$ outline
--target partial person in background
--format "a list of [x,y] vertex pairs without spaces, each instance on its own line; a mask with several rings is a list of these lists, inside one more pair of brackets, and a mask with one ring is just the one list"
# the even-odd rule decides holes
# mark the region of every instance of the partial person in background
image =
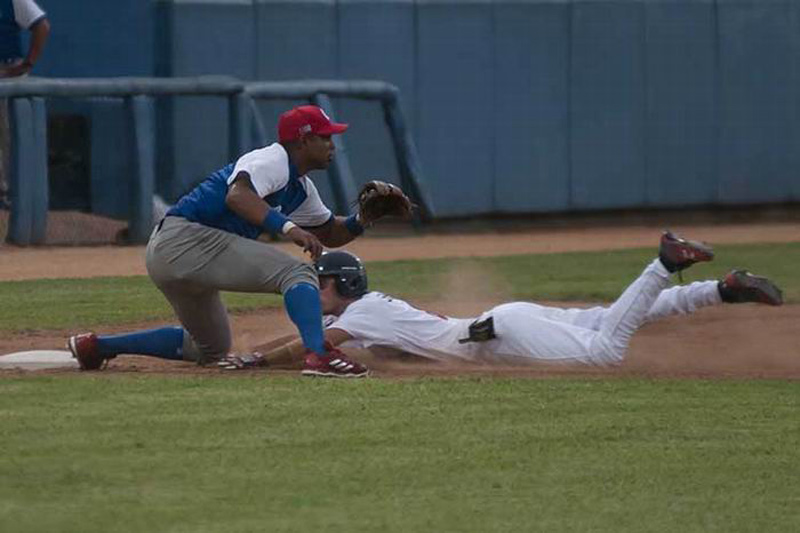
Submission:
[[[366,271],[358,258],[348,252],[338,251],[325,253],[316,263],[323,312],[326,316],[326,340],[335,346],[362,348],[389,348],[435,361],[513,364],[530,362],[557,363],[578,363],[601,366],[616,365],[623,361],[631,338],[641,325],[669,316],[689,314],[702,307],[731,303],[754,302],[777,306],[783,302],[780,289],[767,279],[742,270],[733,270],[721,280],[702,281],[669,288],[670,275],[696,263],[713,260],[713,251],[704,244],[679,238],[668,232],[662,236],[658,255],[611,306],[585,309],[548,307],[527,302],[513,302],[497,306],[472,319],[453,318],[421,310],[395,297],[368,290]],[[297,341],[271,342],[258,357],[238,358],[234,356],[223,359],[219,364],[222,368],[233,369],[289,362],[299,359],[303,348]]]
[[[43,50],[50,31],[50,25],[44,11],[32,0],[0,0],[0,78],[4,79],[21,77],[29,74],[38,60]],[[0,99],[0,207],[9,207],[9,187],[10,136],[7,99]],[[31,31],[31,38],[27,53],[23,54],[22,47],[22,30]]]

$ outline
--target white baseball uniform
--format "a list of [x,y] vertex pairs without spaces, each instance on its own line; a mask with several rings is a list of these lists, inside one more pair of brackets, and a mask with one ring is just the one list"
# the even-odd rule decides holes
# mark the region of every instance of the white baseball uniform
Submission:
[[458,343],[468,335],[468,326],[477,319],[460,319],[433,314],[416,308],[401,300],[376,292],[370,292],[349,305],[339,317],[329,317],[325,326],[344,330],[354,338],[344,346],[362,347],[387,346],[420,356],[441,361],[462,360],[480,362],[520,363],[533,360],[544,362],[580,363],[598,365],[618,364],[623,359],[632,335],[644,323],[671,315],[691,313],[698,308],[722,303],[716,281],[704,281],[667,289],[670,274],[656,258],[611,306],[585,309],[565,309],[522,302],[503,304],[483,313],[478,319],[493,317],[496,338],[485,342]]

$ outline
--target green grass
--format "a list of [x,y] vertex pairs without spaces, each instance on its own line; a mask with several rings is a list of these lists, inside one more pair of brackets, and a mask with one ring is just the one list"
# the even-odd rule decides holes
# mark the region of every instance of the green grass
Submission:
[[[451,285],[448,281],[456,271],[468,270],[479,286],[459,287],[467,298],[469,293],[502,295],[504,299],[613,301],[653,256],[653,249],[594,253],[573,253],[451,260],[447,259],[381,262],[368,263],[368,269],[371,288],[406,298],[431,299],[447,295]],[[145,276],[128,277],[0,282],[0,301],[14,304],[0,306],[0,331],[19,331],[33,328],[44,329],[95,328],[148,320],[172,320],[172,312],[164,298]],[[717,259],[711,264],[698,265],[687,271],[686,280],[717,278],[733,267],[744,267],[769,276],[783,287],[788,302],[800,301],[800,276],[796,273],[800,260],[800,243],[780,244],[717,247]],[[271,295],[224,294],[225,303],[233,312],[280,306],[281,298]]]
[[[147,320],[166,319],[174,320],[173,311],[159,290],[144,276],[104,277],[82,279],[53,279],[7,282],[0,283],[0,301],[15,303],[7,306],[0,306],[0,330],[87,328]],[[227,293],[222,296],[231,311],[244,311],[281,305],[281,299],[275,295]]]
[[477,531],[715,532],[760,531],[788,532],[800,530],[800,479],[797,474],[800,439],[800,384],[783,382],[733,382],[614,380],[539,380],[489,379],[340,382],[259,376],[194,377],[116,376],[100,375],[0,378],[0,480],[0,531],[118,531],[230,532],[251,531]]
[[[585,252],[547,255],[488,258],[481,261],[499,278],[511,281],[513,298],[591,301],[613,301],[655,256],[651,249],[630,250],[603,252]],[[790,302],[800,301],[800,272],[797,266],[800,262],[800,244],[723,245],[715,247],[716,256],[714,262],[695,265],[684,273],[685,282],[707,279],[718,279],[733,268],[742,268],[767,276],[783,288],[785,299]]]
[[[74,373],[0,377],[0,531],[151,532],[337,531],[424,532],[430,531],[781,532],[800,531],[800,383],[780,381],[656,381],[621,379],[445,379],[333,381],[254,375],[171,376]],[[612,300],[654,255],[651,249],[600,253],[578,253],[453,260],[369,262],[371,288],[413,299],[438,298],[453,290],[533,300]],[[145,277],[0,282],[0,330],[85,328],[172,317],[172,313],[161,295]],[[744,266],[777,280],[790,301],[800,301],[800,244],[719,247],[716,262],[691,268],[686,280],[718,277],[732,267]],[[226,303],[234,312],[281,305],[277,296],[225,294]]]

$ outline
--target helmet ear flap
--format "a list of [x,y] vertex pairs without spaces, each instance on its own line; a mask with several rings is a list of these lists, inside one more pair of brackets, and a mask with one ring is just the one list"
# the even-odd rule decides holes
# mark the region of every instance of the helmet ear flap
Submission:
[[340,275],[335,278],[336,289],[340,296],[346,297],[350,294],[347,277],[343,276],[344,275]]
[[367,280],[366,275],[363,271],[359,273],[348,273],[342,274],[336,277],[336,288],[338,293],[342,296],[351,298],[354,297],[359,297],[367,292]]
[[341,296],[348,298],[358,298],[366,293],[368,284],[365,270],[360,260],[354,255],[344,251],[334,251],[330,252],[324,252],[314,265],[318,276],[329,276],[334,278],[337,293]]

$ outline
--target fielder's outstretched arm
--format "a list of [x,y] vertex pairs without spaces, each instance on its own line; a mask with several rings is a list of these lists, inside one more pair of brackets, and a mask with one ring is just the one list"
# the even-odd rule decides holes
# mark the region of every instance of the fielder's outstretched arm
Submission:
[[[291,334],[258,346],[253,350],[262,354],[264,360],[271,366],[287,366],[298,363],[302,363],[304,356],[308,351],[303,344],[302,340],[297,334]],[[335,346],[337,346],[353,338],[350,334],[343,330],[335,328],[325,329],[325,340]]]
[[363,233],[364,229],[358,221],[353,217],[347,217],[335,216],[325,224],[321,226],[313,228],[307,228],[305,229],[315,235],[326,247],[333,248],[340,247],[352,241]]

